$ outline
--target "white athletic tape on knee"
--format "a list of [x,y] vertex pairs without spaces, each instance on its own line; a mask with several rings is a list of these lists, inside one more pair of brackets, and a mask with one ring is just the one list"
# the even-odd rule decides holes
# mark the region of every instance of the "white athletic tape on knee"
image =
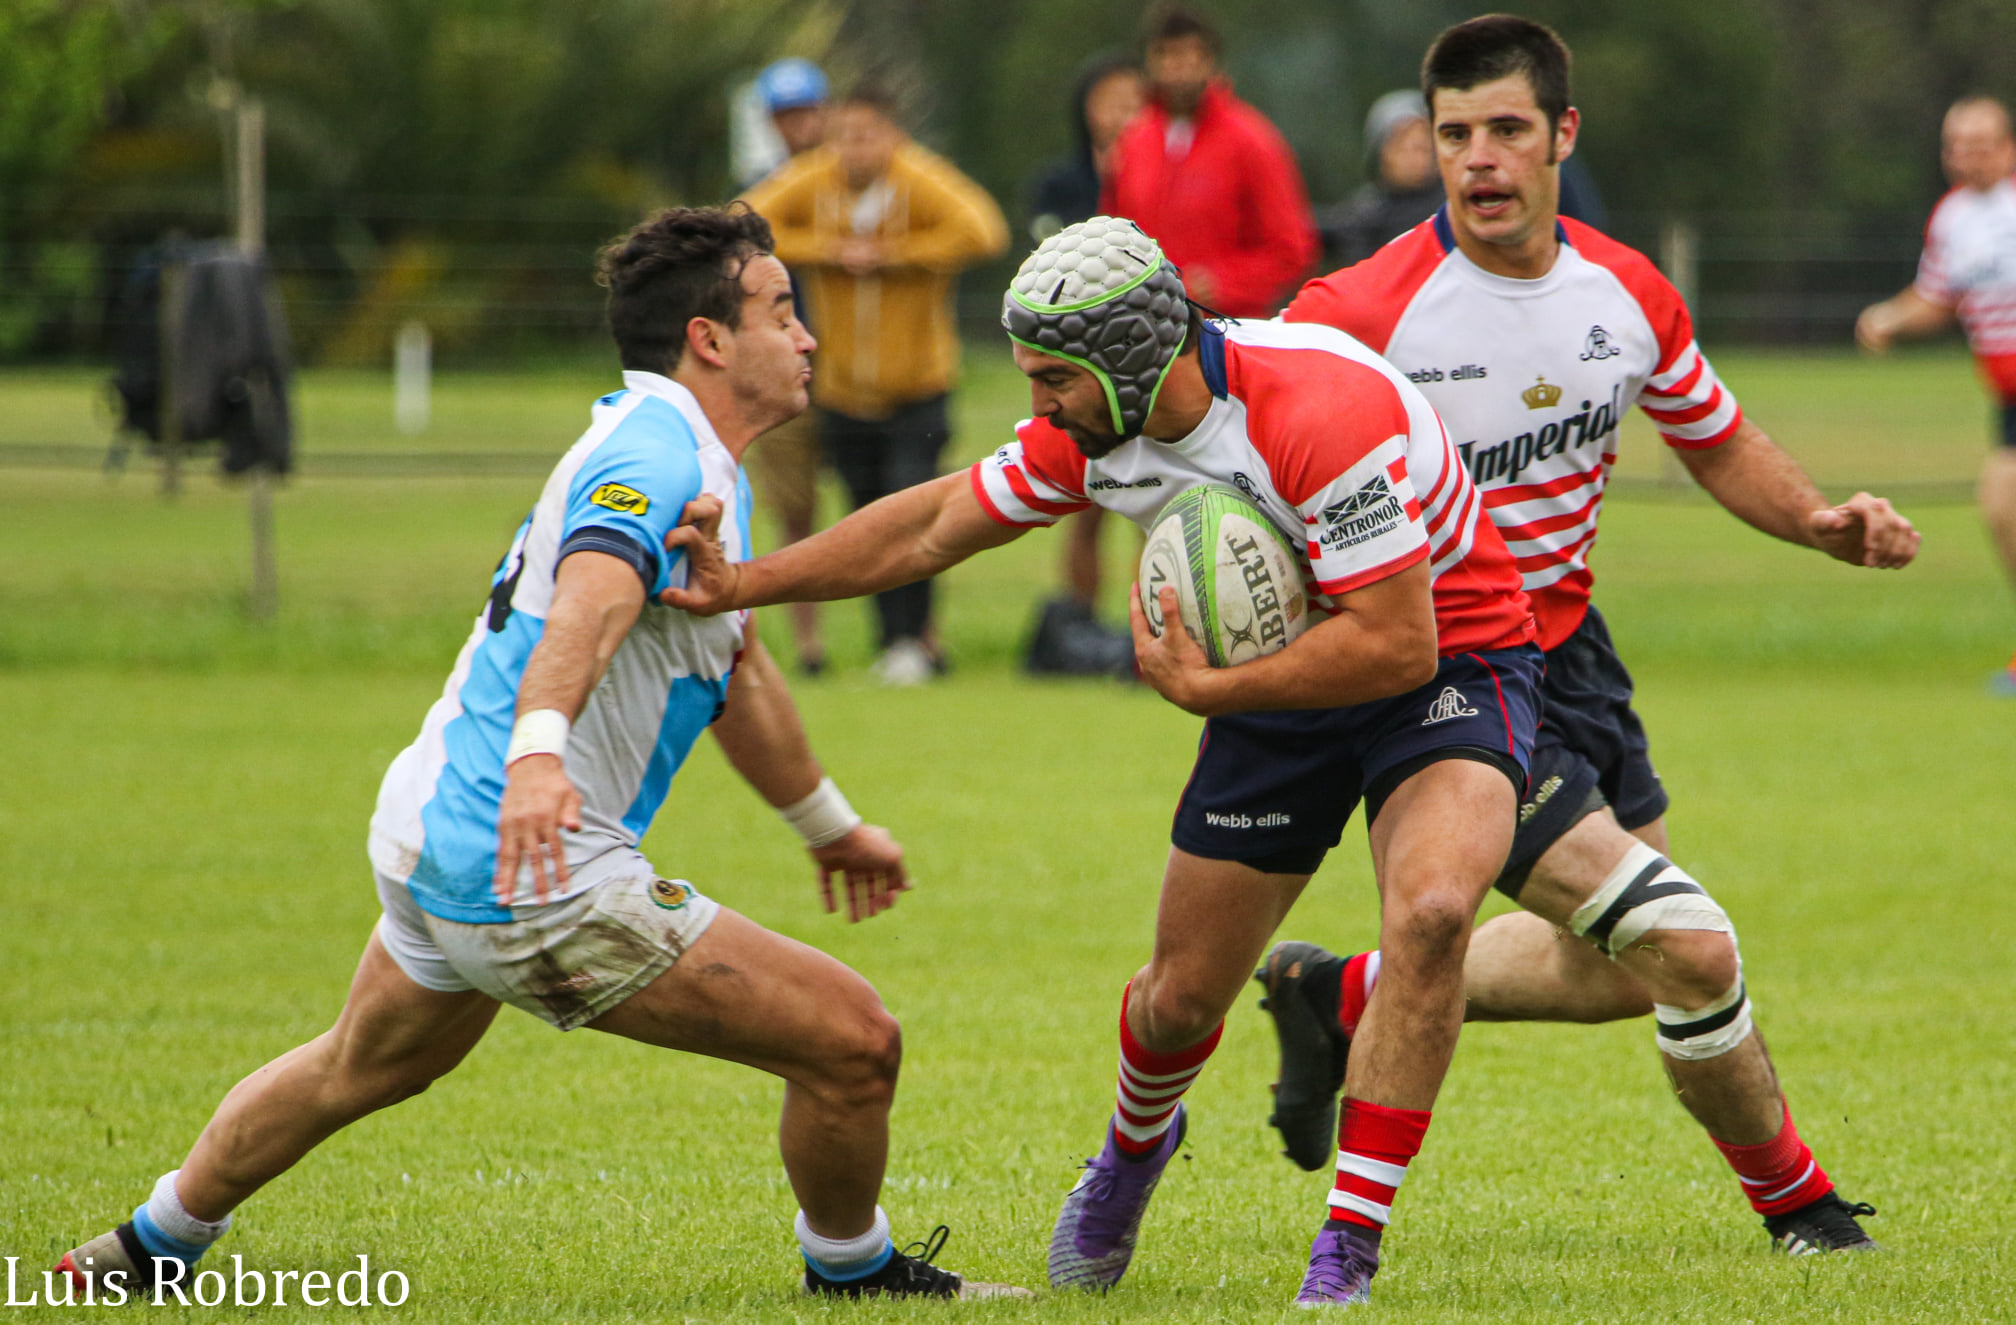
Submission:
[[1709,1059],[1728,1053],[1748,1038],[1754,1028],[1750,1004],[1738,959],[1738,980],[1725,994],[1706,1007],[1694,1009],[1655,1003],[1654,1011],[1658,1047],[1669,1057],[1686,1061]]
[[1721,907],[1695,880],[1643,842],[1634,843],[1591,898],[1570,916],[1570,930],[1614,956],[1654,929],[1693,930],[1734,934],[1733,925]]

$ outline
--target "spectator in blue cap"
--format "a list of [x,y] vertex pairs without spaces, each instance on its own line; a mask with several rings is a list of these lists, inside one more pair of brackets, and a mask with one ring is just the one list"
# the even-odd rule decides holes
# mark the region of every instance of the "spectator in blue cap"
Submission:
[[787,58],[776,62],[764,69],[757,78],[757,88],[789,155],[793,156],[820,145],[824,140],[828,98],[828,80],[819,66],[802,58]]

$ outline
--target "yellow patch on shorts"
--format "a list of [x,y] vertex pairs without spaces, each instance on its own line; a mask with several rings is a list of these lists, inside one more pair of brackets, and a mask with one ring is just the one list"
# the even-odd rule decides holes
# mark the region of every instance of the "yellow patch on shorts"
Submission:
[[591,503],[621,512],[642,515],[648,511],[650,500],[647,496],[629,487],[615,483],[604,483],[594,490],[590,497]]
[[695,894],[693,889],[684,882],[674,880],[654,879],[650,886],[650,894],[653,902],[662,908],[676,910],[685,907]]

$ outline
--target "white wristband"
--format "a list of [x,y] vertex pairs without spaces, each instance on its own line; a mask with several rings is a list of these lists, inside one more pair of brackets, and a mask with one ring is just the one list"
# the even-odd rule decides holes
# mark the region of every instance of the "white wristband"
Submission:
[[524,757],[537,754],[563,756],[571,730],[571,723],[564,713],[554,709],[539,709],[520,715],[515,722],[505,761],[506,767]]
[[803,838],[807,847],[815,849],[828,845],[851,832],[864,821],[837,788],[831,778],[824,778],[811,794],[797,802],[779,809],[779,813]]

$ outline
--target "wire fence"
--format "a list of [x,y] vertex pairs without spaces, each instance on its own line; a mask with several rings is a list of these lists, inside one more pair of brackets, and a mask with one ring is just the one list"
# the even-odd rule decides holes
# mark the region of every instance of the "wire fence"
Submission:
[[[599,246],[634,220],[638,208],[591,198],[531,195],[492,197],[416,194],[344,197],[278,192],[267,198],[268,258],[300,363],[384,372],[401,326],[423,323],[430,333],[435,365],[451,374],[462,369],[600,356],[607,346],[602,293],[593,280]],[[1846,347],[1859,309],[1909,284],[1921,241],[1920,216],[1728,212],[1689,218],[1647,211],[1620,211],[1611,216],[1611,233],[1659,261],[1693,305],[1700,337],[1711,346]],[[170,233],[198,239],[223,234],[229,200],[223,188],[110,190],[42,225],[43,234],[0,250],[0,363],[110,364],[119,292],[138,260]],[[313,434],[300,453],[298,473],[313,478],[519,475],[542,472],[551,462],[545,453],[481,449],[423,449],[424,436],[385,447],[326,449]],[[0,428],[0,468],[106,468],[108,448],[75,442],[78,430]],[[960,320],[974,349],[998,340],[998,292],[1020,253],[967,273],[958,295]],[[1946,460],[1932,473],[1884,485],[1921,502],[1969,500],[1972,479],[1957,460]],[[1613,488],[1620,497],[1677,500],[1694,489],[1670,464],[1658,473],[1618,473]],[[141,448],[130,463],[149,463]]]

